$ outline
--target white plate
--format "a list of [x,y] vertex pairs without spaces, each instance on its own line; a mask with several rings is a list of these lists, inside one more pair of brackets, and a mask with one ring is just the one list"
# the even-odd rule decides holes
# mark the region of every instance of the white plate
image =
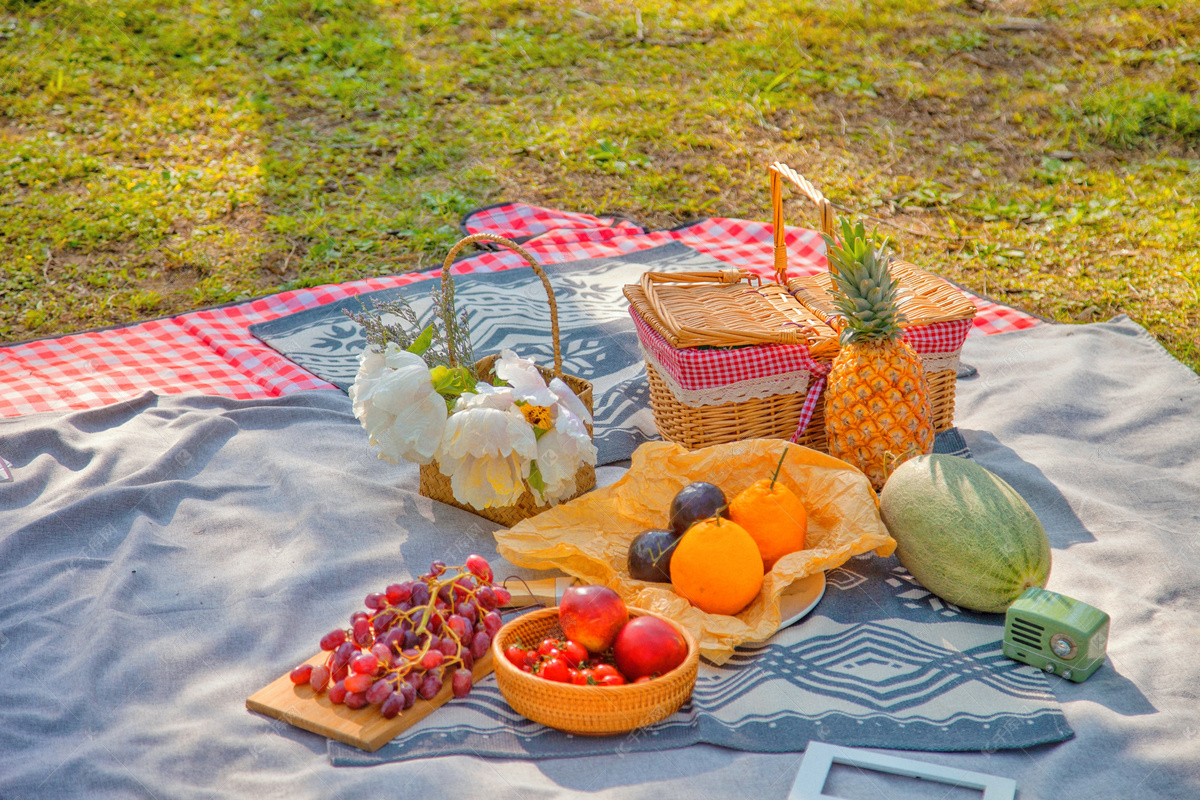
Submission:
[[[780,595],[781,611],[781,617],[780,630],[796,623],[806,616],[818,605],[824,594],[826,586],[825,574],[823,571],[795,582]],[[749,642],[746,644],[760,644],[763,642]]]

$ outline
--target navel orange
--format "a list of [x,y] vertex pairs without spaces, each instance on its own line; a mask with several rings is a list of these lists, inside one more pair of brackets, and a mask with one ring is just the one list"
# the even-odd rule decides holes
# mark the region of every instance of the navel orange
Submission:
[[702,611],[715,614],[736,615],[752,602],[761,589],[764,572],[762,559],[755,541],[744,528],[728,520],[715,517],[691,526],[676,547],[670,566],[672,583],[677,593]]
[[730,504],[729,513],[731,519],[746,530],[758,546],[765,570],[769,572],[776,562],[785,555],[804,549],[807,531],[807,513],[800,499],[783,483],[764,478],[758,481],[736,496]]

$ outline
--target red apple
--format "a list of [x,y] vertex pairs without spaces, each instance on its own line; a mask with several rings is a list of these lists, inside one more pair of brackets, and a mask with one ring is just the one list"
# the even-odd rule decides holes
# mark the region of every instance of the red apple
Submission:
[[614,646],[615,661],[620,672],[631,682],[646,676],[663,675],[683,663],[687,655],[687,644],[684,638],[673,626],[661,619],[651,616],[640,616],[629,621],[617,635]]
[[607,587],[593,585],[589,586],[574,586],[565,590],[559,606],[560,625],[566,637],[584,646],[590,653],[601,653],[611,647],[618,633],[628,620],[628,610],[618,594]]

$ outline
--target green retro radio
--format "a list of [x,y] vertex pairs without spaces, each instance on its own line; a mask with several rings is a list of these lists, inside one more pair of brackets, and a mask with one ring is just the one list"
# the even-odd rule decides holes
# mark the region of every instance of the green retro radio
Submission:
[[1092,675],[1104,661],[1109,629],[1109,615],[1083,602],[1043,589],[1032,587],[1024,591],[1007,611],[1002,649],[1005,655],[1075,682],[1082,682]]

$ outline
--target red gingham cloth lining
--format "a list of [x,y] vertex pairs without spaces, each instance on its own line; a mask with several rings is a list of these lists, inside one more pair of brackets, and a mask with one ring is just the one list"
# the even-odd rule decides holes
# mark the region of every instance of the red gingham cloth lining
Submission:
[[813,360],[806,345],[759,345],[741,348],[675,348],[631,308],[630,312],[641,342],[681,388],[691,391],[716,388],[743,381],[787,373],[806,371],[814,376],[826,376],[831,366]]
[[[248,333],[247,326],[366,292],[438,276],[438,270],[284,292],[229,307],[192,312],[167,319],[144,322],[112,330],[81,333],[0,348],[0,417],[96,407],[132,398],[148,390],[161,394],[200,393],[247,399],[271,397],[309,389],[327,389],[333,387],[288,360]],[[725,262],[768,276],[773,273],[770,224],[713,217],[678,230],[643,233],[634,223],[510,203],[472,215],[465,224],[471,231],[490,230],[507,236],[534,236],[524,246],[545,264],[620,254],[678,241]],[[823,245],[816,232],[791,227],[786,231],[791,275],[812,275],[825,269]],[[1041,324],[1037,317],[972,296],[979,311],[971,331],[988,334],[1017,330]],[[523,260],[513,252],[482,252],[456,263],[455,273],[485,272],[523,266]]]

